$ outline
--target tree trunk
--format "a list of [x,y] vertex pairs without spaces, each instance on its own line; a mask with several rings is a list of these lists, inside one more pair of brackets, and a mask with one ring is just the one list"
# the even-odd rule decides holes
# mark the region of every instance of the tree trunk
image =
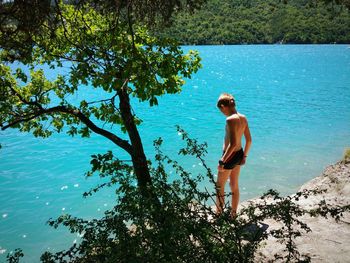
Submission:
[[130,101],[129,96],[124,86],[122,89],[118,89],[118,95],[120,100],[119,105],[120,110],[122,118],[130,139],[132,147],[132,154],[131,156],[135,174],[138,182],[138,185],[142,195],[147,198],[154,198],[155,196],[153,193],[152,182],[148,166],[141,139],[134,120],[131,110],[130,105]]

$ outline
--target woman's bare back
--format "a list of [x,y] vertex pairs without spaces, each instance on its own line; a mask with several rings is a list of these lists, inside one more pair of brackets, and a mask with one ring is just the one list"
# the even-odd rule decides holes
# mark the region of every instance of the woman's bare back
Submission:
[[247,120],[245,116],[246,115],[241,114],[237,112],[237,113],[233,114],[226,119],[225,136],[225,140],[224,151],[230,144],[234,145],[234,151],[237,151],[242,148],[242,137],[247,126]]

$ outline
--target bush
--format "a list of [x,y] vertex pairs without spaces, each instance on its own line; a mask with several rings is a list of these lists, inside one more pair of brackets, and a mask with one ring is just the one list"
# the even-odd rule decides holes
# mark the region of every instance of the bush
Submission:
[[[61,216],[57,219],[47,222],[52,226],[56,228],[61,225],[68,227],[72,233],[79,233],[82,237],[79,242],[66,250],[55,253],[45,252],[41,257],[41,262],[178,262],[253,262],[259,244],[269,236],[273,236],[285,244],[285,250],[283,255],[275,255],[275,259],[282,259],[286,262],[301,261],[307,262],[311,259],[299,253],[293,239],[311,230],[306,224],[300,221],[299,217],[307,213],[313,216],[321,215],[325,216],[330,215],[336,219],[350,207],[329,207],[324,201],[317,209],[307,211],[294,202],[302,198],[306,198],[316,191],[304,191],[292,196],[282,197],[275,191],[271,190],[261,197],[261,202],[253,203],[241,210],[237,217],[232,219],[230,215],[230,207],[226,203],[223,214],[217,216],[210,204],[214,202],[215,194],[199,188],[198,184],[206,179],[215,185],[214,175],[203,159],[206,153],[206,144],[199,144],[196,140],[189,138],[185,131],[177,127],[186,143],[186,147],[180,149],[179,154],[194,156],[200,160],[204,168],[205,175],[199,174],[195,176],[185,170],[178,162],[171,159],[161,151],[162,139],[158,139],[154,143],[156,151],[155,164],[150,164],[152,174],[154,191],[161,205],[156,205],[153,199],[145,200],[134,183],[135,179],[132,171],[132,167],[115,158],[111,152],[92,156],[92,168],[88,175],[98,173],[102,177],[110,177],[110,182],[97,187],[84,194],[89,196],[103,187],[112,186],[116,188],[116,203],[113,209],[105,212],[105,216],[100,219],[87,220],[66,215]],[[270,218],[281,222],[281,228],[266,232],[266,226],[261,222]],[[177,179],[170,179],[166,170],[169,165],[176,171]]]
[[342,161],[346,163],[350,162],[350,148],[346,148],[344,152],[343,160]]

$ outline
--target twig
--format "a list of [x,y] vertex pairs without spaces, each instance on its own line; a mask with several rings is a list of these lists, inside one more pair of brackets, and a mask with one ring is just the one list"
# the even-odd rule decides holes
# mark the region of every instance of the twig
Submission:
[[325,240],[333,242],[339,244],[343,244],[340,242],[329,239],[325,239]]

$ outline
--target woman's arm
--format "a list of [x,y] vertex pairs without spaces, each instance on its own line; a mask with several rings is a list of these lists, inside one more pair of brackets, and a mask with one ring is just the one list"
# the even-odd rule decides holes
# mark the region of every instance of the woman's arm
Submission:
[[239,121],[239,119],[228,119],[227,122],[227,133],[226,135],[227,139],[226,143],[228,143],[227,148],[226,146],[225,152],[221,159],[224,162],[228,161],[227,160],[236,149],[237,144],[236,140],[237,140],[235,133],[235,126],[236,128]]
[[250,130],[248,125],[248,121],[247,123],[244,131],[245,142],[244,153],[244,157],[241,163],[241,165],[245,164],[246,160],[246,158],[248,155],[252,142],[252,140]]

